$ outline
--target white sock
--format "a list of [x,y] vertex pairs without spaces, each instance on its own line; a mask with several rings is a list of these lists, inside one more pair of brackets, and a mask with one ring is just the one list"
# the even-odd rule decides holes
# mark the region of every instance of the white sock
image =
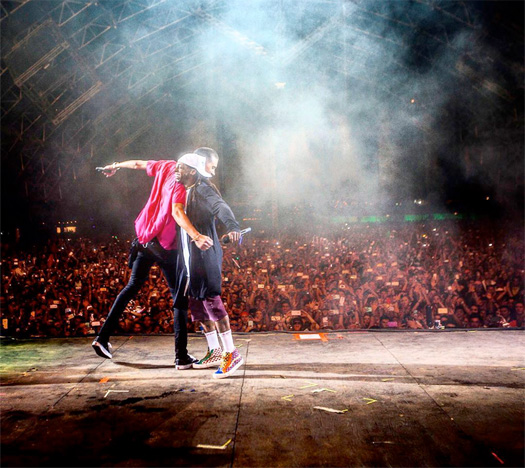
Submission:
[[218,331],[214,330],[211,332],[205,333],[205,336],[207,340],[208,347],[210,350],[220,348],[220,346],[217,332]]
[[223,344],[223,351],[229,352],[233,352],[235,348],[233,341],[232,333],[231,330],[227,330],[229,331],[223,333],[219,333],[221,340]]

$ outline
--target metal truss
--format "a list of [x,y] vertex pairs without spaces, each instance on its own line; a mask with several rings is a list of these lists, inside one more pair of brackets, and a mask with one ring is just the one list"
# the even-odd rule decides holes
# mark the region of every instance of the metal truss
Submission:
[[[432,31],[422,28],[406,2],[386,2],[379,0],[360,0],[308,1],[313,4],[330,4],[330,13],[323,22],[286,47],[279,40],[274,50],[261,44],[246,32],[235,29],[221,13],[229,4],[224,0],[202,2],[196,7],[182,0],[3,0],[0,4],[0,24],[2,28],[1,103],[3,161],[15,168],[19,179],[27,194],[39,194],[43,200],[58,198],[75,178],[78,165],[88,164],[97,153],[123,151],[150,130],[151,123],[143,118],[171,92],[182,89],[208,73],[212,73],[221,66],[209,58],[206,50],[195,48],[194,44],[204,28],[211,26],[233,44],[245,49],[255,62],[267,67],[288,67],[321,52],[327,57],[327,69],[343,79],[348,77],[402,98],[397,92],[394,78],[388,86],[371,63],[381,47],[390,47],[395,51],[409,50],[409,38],[417,32],[426,41],[454,50],[454,27],[460,25],[477,38],[481,33],[476,11],[468,1],[415,0],[416,5],[442,19]],[[445,72],[468,79],[475,73],[475,65],[488,57],[472,55],[460,58]],[[496,96],[504,101],[513,100],[507,90],[495,81],[473,82],[483,96]],[[252,107],[248,90],[237,84],[239,100]],[[413,52],[422,60],[432,61],[432,54],[422,46]],[[399,70],[406,66],[392,54],[389,66]],[[283,33],[284,14],[274,26],[276,35]],[[219,78],[216,82],[235,93],[235,86]],[[396,27],[397,34],[388,33],[388,24]],[[368,43],[365,48],[358,46],[360,41]],[[124,133],[121,122],[128,124]]]
[[[74,168],[85,154],[92,154],[93,145],[103,149],[104,145],[98,142],[116,126],[106,125],[108,121],[118,122],[120,116],[112,114],[120,109],[136,117],[141,111],[137,102],[144,96],[148,96],[164,82],[174,80],[199,66],[195,59],[196,51],[188,53],[183,46],[195,32],[187,27],[176,41],[161,37],[189,17],[188,13],[173,7],[174,2],[158,1],[102,1],[98,4],[81,0],[51,1],[43,5],[50,10],[42,13],[42,3],[28,1],[2,2],[0,22],[19,26],[8,39],[12,45],[7,51],[3,50],[2,75],[9,72],[11,79],[3,82],[1,109],[5,129],[3,141],[3,159],[12,165],[18,153],[19,168],[17,172],[27,194],[45,199],[61,197],[60,182],[66,183]],[[98,95],[105,98],[104,90],[120,86],[123,82],[127,83],[124,89],[139,89],[139,94],[133,101],[129,95],[122,95],[117,103],[105,102],[98,117],[93,119],[93,112],[83,112],[81,107],[94,101]],[[135,29],[132,43],[123,44],[120,40],[117,27],[129,24]],[[149,126],[140,124],[138,129],[119,143],[117,150],[122,150],[145,132]],[[37,50],[37,57],[29,64],[16,54],[28,49]],[[29,14],[42,18],[41,22],[23,27],[23,20]],[[142,23],[129,20],[145,13],[150,14],[163,7],[163,11],[153,15]],[[157,66],[144,73],[144,65],[151,56],[155,56]],[[52,37],[54,46],[46,49],[42,37]],[[165,94],[156,94],[148,106],[158,102]],[[158,72],[159,80],[151,80]],[[38,161],[39,171],[34,170]]]

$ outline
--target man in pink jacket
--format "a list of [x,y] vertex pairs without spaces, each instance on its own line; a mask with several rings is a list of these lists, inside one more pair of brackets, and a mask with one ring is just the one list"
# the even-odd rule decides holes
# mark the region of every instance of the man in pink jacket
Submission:
[[[112,359],[110,340],[121,316],[129,302],[138,292],[148,277],[150,269],[155,263],[161,268],[166,279],[174,302],[175,364],[176,369],[189,369],[197,359],[187,353],[187,318],[188,300],[183,291],[178,291],[177,274],[177,224],[184,229],[198,248],[205,251],[213,245],[212,239],[199,233],[188,219],[184,211],[186,200],[186,190],[183,185],[177,182],[175,173],[178,162],[171,160],[156,161],[130,160],[105,166],[102,170],[107,177],[111,177],[121,168],[145,170],[150,177],[154,177],[153,185],[148,201],[134,222],[137,236],[132,245],[129,262],[132,272],[128,283],[117,297],[100,332],[91,345],[99,356]],[[202,173],[207,174],[203,166]]]

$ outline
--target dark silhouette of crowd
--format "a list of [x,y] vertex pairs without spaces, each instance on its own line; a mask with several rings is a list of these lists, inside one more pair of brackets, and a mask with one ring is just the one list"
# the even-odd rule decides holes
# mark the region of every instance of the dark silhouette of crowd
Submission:
[[[363,329],[427,329],[524,327],[524,251],[523,234],[520,229],[464,221],[450,222],[349,225],[328,236],[282,234],[277,237],[261,237],[255,233],[245,236],[241,246],[224,246],[223,279],[223,298],[230,316],[232,331],[244,332],[289,331],[294,332]],[[102,243],[85,238],[55,238],[43,246],[22,251],[14,245],[2,245],[2,335],[17,337],[46,337],[96,335],[116,296],[129,279],[127,258],[130,241],[113,237]],[[158,267],[153,267],[149,278],[134,301],[130,303],[120,322],[118,334],[165,334],[173,332],[173,316],[169,291]],[[199,324],[190,323],[190,331],[198,331]]]

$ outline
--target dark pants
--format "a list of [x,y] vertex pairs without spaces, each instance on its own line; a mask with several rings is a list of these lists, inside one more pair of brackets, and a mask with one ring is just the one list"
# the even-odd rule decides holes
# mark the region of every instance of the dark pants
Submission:
[[164,250],[155,239],[144,247],[134,241],[134,247],[138,251],[131,251],[130,258],[132,272],[128,283],[117,297],[99,334],[101,341],[107,341],[114,332],[124,311],[128,304],[137,294],[149,276],[150,269],[156,263],[162,270],[167,282],[174,304],[175,357],[180,359],[187,357],[187,314],[188,304],[187,299],[179,289],[177,266],[178,250]]

